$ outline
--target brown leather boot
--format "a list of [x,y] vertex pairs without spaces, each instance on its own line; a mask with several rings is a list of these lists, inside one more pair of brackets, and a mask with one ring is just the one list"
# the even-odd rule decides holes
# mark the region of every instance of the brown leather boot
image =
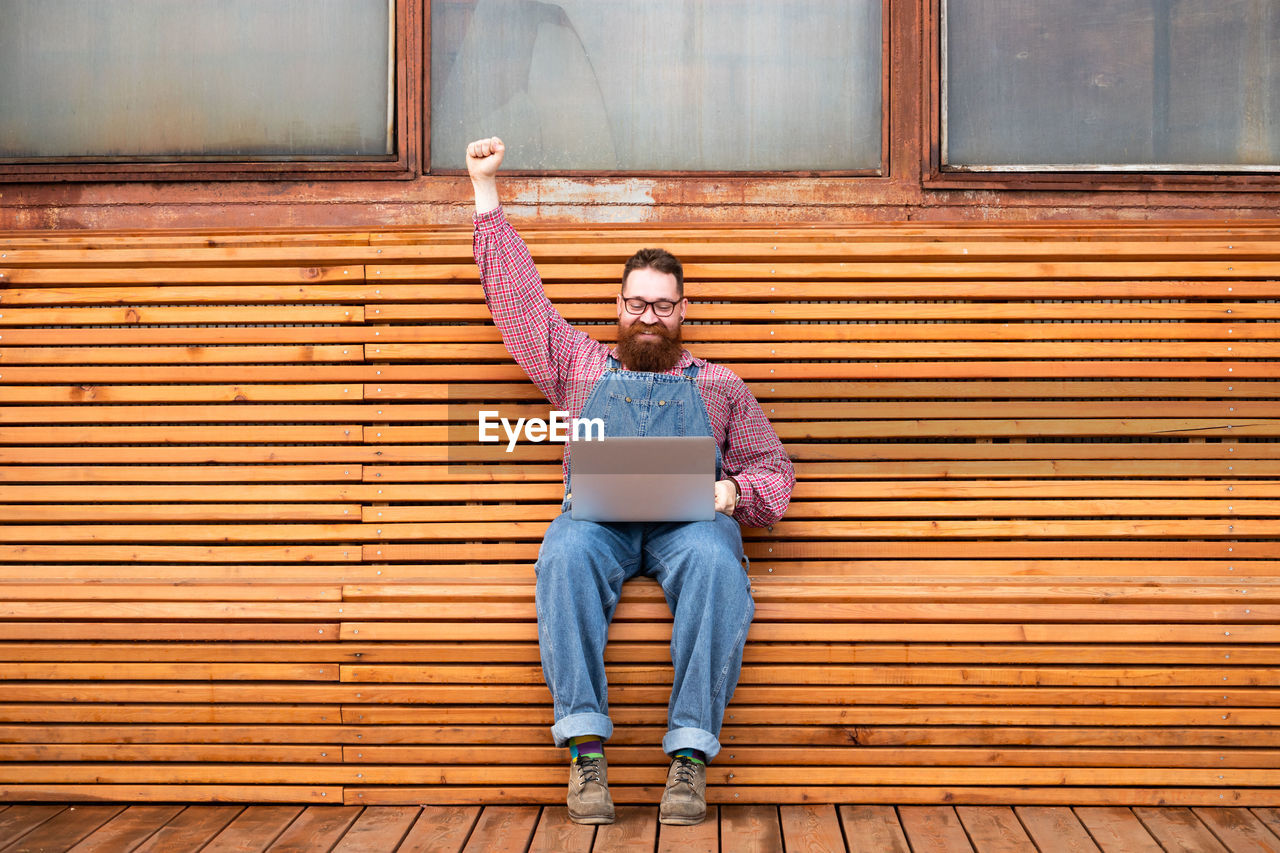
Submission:
[[568,812],[571,820],[580,824],[609,824],[614,822],[615,816],[614,804],[608,789],[607,774],[607,762],[605,757],[580,756],[570,762],[570,774],[567,799]]
[[659,823],[670,825],[691,825],[700,823],[706,816],[705,786],[706,782],[706,766],[683,756],[676,756],[670,766],[665,790],[660,804]]

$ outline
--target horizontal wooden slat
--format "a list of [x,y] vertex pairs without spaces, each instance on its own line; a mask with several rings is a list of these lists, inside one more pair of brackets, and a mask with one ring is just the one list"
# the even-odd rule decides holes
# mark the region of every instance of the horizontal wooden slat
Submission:
[[[1024,301],[919,303],[863,301],[861,293],[846,293],[836,300],[797,303],[737,301],[730,303],[693,301],[686,316],[686,323],[709,321],[767,322],[771,323],[841,321],[936,321],[1029,320],[1044,322],[1067,320],[1186,320],[1209,319],[1239,322],[1280,317],[1280,304],[1231,301],[1124,302],[1078,299],[1067,301]],[[366,306],[368,321],[396,322],[487,321],[490,313],[482,303],[462,302],[447,305],[377,302]],[[614,305],[612,299],[594,302],[573,301],[557,302],[556,309],[571,322],[598,322],[608,316]]]
[[[913,538],[900,541],[869,539],[857,542],[856,560],[984,559],[1001,561],[1023,559],[1061,559],[1065,553],[1073,553],[1080,559],[1166,559],[1175,574],[1179,561],[1210,558],[1248,560],[1273,558],[1275,551],[1268,540],[1253,542],[1227,538],[1216,541],[1180,539],[1176,553],[1171,553],[1168,538],[1095,540],[1046,539],[997,542],[986,540],[948,540],[943,548],[935,541],[919,542]],[[537,559],[537,543],[494,543],[470,541],[465,560],[458,555],[455,545],[382,543],[364,546],[365,558],[372,562],[433,561],[456,560],[462,565],[478,561],[523,561],[530,565]],[[842,541],[791,541],[775,539],[771,534],[749,531],[745,537],[745,552],[751,560],[824,560],[848,563],[851,551]],[[28,545],[28,554],[40,553],[40,549]]]
[[298,442],[315,443],[359,443],[365,427],[356,424],[310,425],[258,425],[222,424],[217,426],[166,425],[128,426],[105,425],[56,427],[0,427],[0,444],[58,444],[167,443],[204,444],[219,442],[250,443]]
[[[378,241],[379,248],[362,245],[355,238],[346,246],[323,240],[277,246],[242,245],[142,247],[104,247],[85,250],[69,246],[57,248],[9,248],[4,261],[14,267],[71,266],[144,268],[155,265],[232,266],[272,263],[291,256],[335,262],[367,262],[380,258],[390,261],[430,260],[434,265],[471,260],[470,245],[463,239],[443,243]],[[1241,240],[1235,237],[1192,240],[1115,239],[1099,244],[1045,235],[1035,241],[985,240],[978,236],[961,241],[899,241],[883,238],[858,244],[852,255],[895,261],[946,260],[976,263],[989,260],[1104,258],[1118,263],[1127,259],[1217,259],[1228,260],[1275,259],[1280,256],[1280,243],[1272,239]],[[790,240],[776,233],[755,239],[701,241],[691,235],[681,245],[682,253],[727,265],[750,259],[773,261],[825,261],[845,265],[851,249],[837,241]],[[580,264],[606,259],[611,265],[623,262],[631,252],[614,241],[542,242],[534,240],[531,251],[540,266],[566,259]]]
[[[719,363],[751,359],[787,361],[810,360],[901,360],[1002,359],[1193,359],[1208,358],[1231,359],[1274,359],[1280,356],[1280,344],[1268,341],[1204,342],[1159,341],[1143,342],[1103,341],[1046,342],[1042,341],[1010,341],[954,342],[954,335],[942,341],[911,341],[899,343],[857,341],[851,342],[705,343],[699,346],[699,356]],[[443,344],[421,343],[381,343],[364,345],[367,361],[505,361],[509,356],[503,344],[471,343]],[[0,359],[22,363],[45,363],[28,356],[19,361],[23,348],[0,350]],[[240,361],[297,360],[283,357],[269,358],[265,353],[258,358],[243,356]],[[243,348],[248,355],[255,349],[275,352],[271,347]],[[184,359],[157,357],[152,361],[165,362]],[[345,359],[330,357],[313,359],[335,361]],[[112,352],[104,349],[83,352]]]
[[19,561],[64,563],[69,562],[115,561],[125,563],[165,562],[172,563],[255,563],[267,561],[282,562],[358,563],[362,559],[360,546],[326,545],[305,543],[289,545],[145,545],[131,543],[118,545],[55,545],[46,544],[0,545],[0,563]]
[[[807,618],[817,622],[1071,622],[1264,623],[1280,616],[1280,604],[1130,604],[954,603],[936,604],[912,602],[846,603],[811,601],[805,603]],[[0,601],[0,617],[15,620],[100,619],[256,620],[269,621],[289,620],[320,621],[339,619],[358,621],[381,620],[429,621],[447,617],[437,603],[412,603],[268,604],[209,601],[198,604],[135,602],[52,602]],[[472,603],[467,607],[475,622],[534,618],[532,603]],[[625,601],[618,606],[617,621],[670,619],[664,602]],[[756,622],[796,622],[794,611],[787,603],[763,601],[756,606]]]
[[51,724],[66,723],[163,724],[281,725],[328,726],[341,722],[341,708],[337,705],[237,704],[202,701],[187,704],[169,703],[151,705],[125,702],[102,705],[52,704],[0,704],[0,722],[10,722]]
[[[6,519],[13,522],[76,522],[205,521],[212,522],[235,521],[339,521],[357,518],[360,511],[359,504],[226,504],[99,504],[66,504],[0,505]],[[97,497],[93,491],[82,489],[80,497],[87,500]]]
[[[1274,643],[1280,641],[1280,630],[1272,626],[1220,622],[1216,624],[1119,623],[935,622],[756,622],[748,635],[753,642],[926,642],[974,642],[1007,643],[1042,642],[1106,643]],[[339,626],[344,641],[381,642],[480,641],[537,641],[536,623],[531,622],[382,622],[348,621]],[[609,635],[615,641],[669,641],[669,626],[657,621],[652,624],[614,624]],[[4,640],[21,636],[15,631]]]
[[[836,359],[813,361],[748,361],[729,359],[722,361],[747,382],[782,380],[960,380],[1021,379],[1068,380],[1120,379],[1129,380],[1196,379],[1226,380],[1272,379],[1274,366],[1266,362],[1187,359],[1160,361],[1118,359],[1113,361],[1079,360],[905,360],[888,363],[874,360],[854,361]],[[222,383],[310,381],[368,383],[383,381],[416,382],[430,377],[442,382],[514,382],[526,379],[519,366],[492,350],[486,350],[484,363],[449,364],[441,351],[439,361],[426,364],[287,363],[260,364],[149,364],[146,376],[154,382]],[[137,383],[137,370],[126,364],[45,365],[11,365],[6,365],[2,376],[12,382],[30,383],[45,382]],[[904,344],[899,358],[911,359]]]
[[[1275,710],[1270,708],[1212,708],[1142,706],[1084,707],[1076,706],[1046,707],[993,704],[968,706],[914,707],[899,705],[860,705],[856,707],[813,706],[788,708],[788,725],[850,726],[893,725],[922,726],[1137,726],[1208,727],[1224,730],[1273,726]],[[343,708],[343,722],[363,726],[435,724],[446,725],[550,725],[553,721],[549,708],[514,705],[470,706],[431,706],[415,704],[390,705],[354,705]],[[666,726],[666,703],[657,706],[611,705],[610,715],[617,727]],[[777,708],[736,702],[725,726],[777,725]]]
[[[1280,382],[1182,380],[1176,383],[1116,380],[1010,381],[971,380],[962,382],[901,381],[885,380],[864,382],[810,382],[794,380],[749,382],[752,394],[762,401],[774,399],[800,400],[809,398],[962,400],[972,398],[1202,398],[1225,399],[1272,398],[1280,394]],[[537,402],[543,399],[539,390],[530,383],[479,383],[443,382],[410,384],[386,382],[368,385],[363,389],[366,399],[454,401],[468,400]],[[104,386],[102,392],[126,393],[127,386]],[[245,385],[246,394],[262,386]]]
[[[37,269],[6,271],[9,286],[0,300],[2,306],[181,304],[345,303],[375,305],[382,303],[483,303],[475,265],[433,272],[443,278],[427,282],[417,273],[429,267],[366,267],[371,288],[360,278],[361,266],[321,270],[321,282],[292,283],[308,270],[201,269],[87,270]],[[731,276],[715,281],[688,276],[685,296],[691,300],[731,300],[736,301],[973,299],[981,301],[1072,300],[1188,300],[1215,302],[1276,299],[1280,292],[1263,263],[1256,266],[1258,282],[1218,264],[1213,267],[1227,273],[1211,279],[1191,281],[1176,272],[1165,280],[1138,280],[1117,270],[1094,281],[1055,280],[1053,276],[1022,275],[1016,282],[997,275],[958,280],[945,274],[945,266],[921,269],[943,277],[938,281],[911,281],[892,275],[856,281],[841,275],[819,282],[804,276]],[[586,281],[579,268],[567,283],[548,276],[544,290],[554,304],[612,301],[618,292],[618,266],[600,267],[604,282]],[[573,274],[574,266],[564,264],[555,272]]]
[[[442,405],[399,404],[395,406],[335,403],[299,404],[248,403],[228,405],[115,405],[99,404],[72,406],[21,406],[0,408],[0,416],[8,423],[18,424],[39,423],[208,423],[212,422],[321,423],[358,423],[364,421],[420,421],[443,420],[449,417],[449,407]],[[1248,403],[1236,403],[1242,408]]]
[[[1213,786],[1225,781],[1233,787],[1265,787],[1270,784],[1266,770],[1227,768],[1214,769],[1186,768],[1058,768],[986,767],[896,768],[870,767],[848,768],[722,767],[708,766],[708,783],[723,788],[732,772],[736,786],[806,784],[798,777],[808,772],[810,785],[926,785],[944,783],[960,785],[1107,785],[1191,787]],[[298,767],[269,764],[230,765],[162,763],[107,767],[91,764],[74,765],[0,764],[0,785],[65,784],[91,784],[107,769],[119,784],[236,784],[261,785],[318,784],[474,785],[494,782],[492,769],[471,764],[424,768],[368,766],[348,767],[320,764]],[[666,776],[666,766],[610,767],[611,784],[661,786]],[[564,767],[504,767],[501,776],[512,784],[563,784]]]
[[[1079,645],[1030,643],[983,646],[963,643],[929,644],[861,644],[856,646],[792,643],[751,643],[744,651],[744,663],[838,664],[842,663],[925,664],[962,664],[980,658],[989,665],[1026,664],[1157,664],[1227,668],[1272,665],[1280,661],[1280,650],[1267,647],[1210,644],[1179,647],[1144,644]],[[420,643],[239,644],[229,642],[213,645],[197,643],[150,644],[144,651],[148,662],[252,662],[268,659],[274,662],[338,662],[347,664],[515,662],[533,664],[540,662],[536,644],[494,642],[482,645],[464,642]],[[42,644],[0,643],[0,661],[130,661],[139,659],[136,645],[103,642],[90,645],[51,642]],[[607,664],[641,662],[660,665],[669,661],[668,643],[633,641],[610,643],[604,656]]]
[[39,636],[43,641],[142,642],[156,641],[197,642],[300,642],[323,643],[339,639],[341,629],[339,623],[291,622],[212,623],[178,622],[97,621],[87,620],[83,622],[0,622],[0,639],[8,641],[29,641],[32,636]]
[[[1065,438],[1045,442],[959,443],[869,441],[856,443],[786,442],[801,479],[889,478],[902,480],[947,478],[954,469],[958,478],[1157,477],[1275,477],[1280,456],[1280,443],[1221,440],[1147,443],[1139,438],[1082,443]],[[462,463],[494,460],[495,447],[476,444],[476,432],[463,430],[461,444],[296,445],[230,446],[226,445],[117,447],[27,445],[17,448],[0,445],[0,463],[24,465],[82,463],[208,463],[214,475],[229,463],[271,463],[262,467],[274,476],[285,470],[280,463],[292,463],[287,470],[308,471],[292,464],[319,462],[384,462],[396,465],[365,466],[366,480],[384,482],[447,482],[525,480],[559,481],[563,446],[549,443],[518,443],[509,454],[499,445],[503,466],[497,470],[479,471]],[[169,429],[181,435],[185,428],[176,425]],[[234,476],[257,480],[234,469]]]
[[[1256,579],[1248,584],[1216,585],[1200,579],[1168,580],[1158,583],[1147,580],[1110,579],[1106,582],[1072,583],[1064,579],[1030,579],[1015,584],[999,577],[947,582],[903,575],[892,582],[813,577],[802,580],[767,577],[752,578],[755,602],[828,601],[837,603],[927,601],[936,603],[974,601],[1033,603],[1059,601],[1120,603],[1144,601],[1157,602],[1251,601],[1270,604],[1280,600],[1280,582]],[[342,587],[342,600],[349,602],[430,602],[532,601],[535,587],[533,580],[478,583],[457,580],[433,585],[404,583]],[[655,583],[637,580],[627,602],[651,602],[663,600],[661,588]],[[33,590],[0,584],[0,596],[7,589],[20,589],[19,595]]]
[[[1124,668],[1093,666],[1089,668],[1017,666],[996,668],[971,665],[954,667],[910,666],[848,666],[826,665],[797,666],[744,664],[739,685],[835,686],[898,685],[906,686],[941,685],[1114,687],[1119,686],[1211,686],[1232,687],[1270,685],[1277,680],[1272,670],[1236,668],[1206,672],[1192,668]],[[424,684],[535,685],[543,683],[540,665],[469,665],[464,669],[456,665],[422,666],[397,664],[342,666],[341,679],[344,683],[375,684]],[[609,684],[672,684],[667,665],[633,664],[612,666],[609,673]],[[34,665],[0,664],[0,671],[7,667],[37,671],[39,666],[48,666],[51,673],[74,664],[48,664]],[[126,666],[117,680],[125,680],[131,668]],[[96,667],[93,672],[106,673],[104,667]],[[45,678],[59,680],[52,673]],[[168,671],[181,672],[176,666]]]
[[[788,342],[788,346],[835,341],[871,347],[887,342],[989,341],[993,343],[1064,341],[1105,341],[1165,343],[1275,340],[1279,335],[1276,324],[1258,321],[1221,323],[1168,322],[1040,322],[1004,324],[907,321],[851,324],[767,323],[701,324],[690,318],[682,327],[682,340],[710,351],[722,343]],[[134,326],[124,328],[30,329],[6,330],[0,335],[9,347],[88,346],[154,346],[183,343],[193,346],[244,344],[275,344],[302,341],[318,344],[389,344],[420,343],[428,347],[443,344],[484,344],[502,340],[496,328],[490,325],[425,325],[340,328],[336,326],[268,325],[264,320],[252,325],[167,328]],[[611,345],[616,339],[614,327],[584,326],[591,337]],[[754,350],[733,349],[731,357],[743,357]],[[1041,356],[1043,351],[1033,348],[1027,357]],[[1186,349],[1193,357],[1206,350]]]
[[[772,425],[782,442],[849,439],[870,440],[964,438],[1133,438],[1226,438],[1271,437],[1280,434],[1280,420],[1249,418],[1226,415],[1220,417],[1171,419],[1135,418],[960,420],[903,420],[777,422]],[[495,422],[489,434],[495,440],[487,446],[478,443],[479,426],[381,426],[365,428],[365,443],[409,443],[440,444],[452,441],[471,446],[475,455],[490,454],[488,461],[510,460],[500,423]],[[15,427],[0,432],[0,439],[8,434],[19,435]],[[547,442],[548,452],[563,451]]]
[[[1082,280],[1205,279],[1234,280],[1269,277],[1275,270],[1270,261],[1202,261],[1196,260],[1139,262],[1123,260],[1095,259],[1060,261],[964,261],[911,259],[900,262],[837,260],[820,262],[780,261],[776,263],[684,260],[684,272],[689,281],[704,282],[754,280],[765,281],[830,281],[849,282],[894,280],[985,281],[1007,279],[1043,280],[1063,279]],[[367,278],[391,282],[454,282],[476,278],[474,263],[454,264],[446,263],[426,265],[367,264]],[[619,267],[616,263],[539,263],[539,272],[545,282],[617,281]],[[25,284],[21,269],[13,280]]]
[[[108,469],[86,479],[90,485],[14,485],[19,482],[75,482],[79,472],[94,473],[93,469],[67,467],[60,469],[20,469],[10,474],[0,469],[0,478],[7,483],[3,497],[13,502],[48,502],[90,498],[100,501],[153,501],[244,500],[275,501],[322,500],[413,501],[412,505],[365,507],[365,520],[406,521],[434,519],[432,514],[457,502],[494,501],[539,501],[537,509],[553,517],[558,508],[541,506],[562,496],[564,487],[557,483],[461,483],[365,484],[341,483],[312,485],[308,482],[351,479],[348,469],[337,468],[338,477],[323,471],[292,483],[236,483],[236,473],[208,477],[208,483],[177,484],[127,481],[145,478],[152,469]],[[949,500],[951,506],[1009,506],[1008,500],[1035,509],[1037,499],[1059,498],[1055,503],[1067,508],[1097,504],[1080,500],[1097,496],[1165,499],[1151,503],[1119,500],[1106,503],[1124,506],[1250,508],[1267,515],[1270,502],[1256,499],[1280,497],[1280,484],[1268,481],[1235,480],[1190,482],[1118,479],[1114,480],[906,481],[798,481],[792,506],[802,511],[815,498],[845,501],[846,514],[885,513],[907,498],[906,507],[925,501]],[[171,479],[200,479],[201,468],[169,472]],[[474,506],[474,513],[498,510],[498,506]],[[418,506],[431,501],[440,502],[444,507]],[[222,471],[203,469],[206,477]],[[1225,503],[1204,498],[1232,499]]]
[[346,362],[362,360],[362,344],[354,343],[350,345],[250,346],[178,346],[117,347],[36,346],[0,348],[0,365],[49,364],[126,364],[131,365],[189,363]]
[[[287,448],[243,448],[264,462],[254,465],[203,464],[182,466],[150,465],[24,465],[0,467],[0,483],[51,483],[70,482],[102,484],[107,483],[251,483],[348,482],[360,480],[362,473],[360,464],[334,465],[268,464],[272,457],[283,455]],[[216,448],[148,448],[159,457],[156,462],[182,455],[189,456],[194,463],[201,455],[216,455]],[[6,486],[6,496],[24,493],[19,486]],[[125,453],[127,448],[110,448],[104,457]],[[184,454],[162,454],[158,450],[185,450]],[[36,454],[38,448],[23,448],[21,454]],[[58,458],[63,448],[55,448],[51,458]],[[34,486],[30,489],[60,488],[56,486]],[[204,485],[199,488],[219,488],[215,485]]]
[[[148,306],[7,308],[0,317],[0,326],[140,325],[145,324],[267,324],[290,323],[364,323],[364,306],[307,306],[269,307],[226,305],[194,305],[190,306]],[[63,329],[56,330],[74,337],[75,331]]]
[[[321,501],[447,499],[444,495],[413,487],[276,485],[205,486],[107,485],[82,486],[9,486],[5,497],[24,503],[0,504],[8,522],[79,521],[87,522],[108,520],[163,521],[198,519],[234,521],[275,520],[362,520],[368,523],[534,521],[551,522],[559,513],[558,507],[546,504],[559,499],[563,490],[555,484],[518,486],[504,485],[466,489],[458,500],[538,500],[537,504],[446,504],[363,507],[357,503],[325,503]],[[955,500],[863,500],[794,501],[788,511],[791,519],[1000,518],[1078,518],[1104,515],[1116,517],[1273,518],[1280,516],[1276,500],[1248,500],[1249,484],[1238,486],[1207,486],[1203,489],[1225,497],[1221,500],[1185,499],[1039,499],[1019,496],[1012,490],[995,501],[968,496],[957,486]],[[798,490],[835,499],[845,489],[816,487]],[[135,502],[117,505],[45,503],[76,498],[81,500]],[[402,528],[382,527],[386,539],[406,538]],[[1122,486],[1092,486],[1094,493],[1124,493]],[[238,488],[245,503],[194,503],[200,499],[235,501]],[[285,503],[309,499],[318,503]],[[443,538],[432,532],[422,538]],[[280,502],[250,504],[250,500]],[[476,527],[458,531],[465,536]],[[1275,491],[1259,485],[1260,492]],[[161,505],[145,501],[170,501]]]
[[179,583],[165,584],[139,582],[124,584],[85,584],[79,583],[47,584],[0,584],[0,600],[7,601],[211,601],[279,601],[342,602],[344,598],[342,588],[320,584],[185,584]]
[[133,762],[216,763],[329,764],[342,763],[342,753],[325,746],[286,746],[259,744],[239,746],[233,745],[200,746],[183,743],[171,745],[136,746],[116,744],[81,744],[63,745],[25,744],[14,746],[0,746],[0,762]]
[[0,663],[0,679],[31,681],[71,681],[90,682],[113,681],[274,681],[301,682],[338,681],[339,674],[337,666],[288,664],[199,664],[113,663],[108,666],[90,663],[44,663],[37,664],[12,664]]
[[[1221,788],[1047,787],[1023,787],[903,786],[881,787],[852,785],[842,786],[711,786],[711,802],[778,804],[822,803],[955,804],[1089,806],[1093,805],[1212,806],[1254,806],[1270,804],[1274,799],[1274,788],[1234,789],[1225,795]],[[543,787],[522,785],[484,786],[346,787],[350,804],[369,805],[398,805],[424,803],[468,805],[479,801],[488,804],[542,802],[553,803],[564,796],[563,784]],[[652,787],[634,787],[611,784],[610,789],[616,804],[651,804],[655,795]],[[152,795],[161,801],[174,798],[170,796]]]
[[[1271,518],[1231,518],[1219,519],[1060,519],[1038,520],[1007,519],[934,521],[825,519],[821,521],[778,521],[770,530],[776,539],[829,540],[851,541],[906,538],[989,539],[1002,534],[1028,540],[1081,538],[1131,540],[1280,538],[1280,520]],[[362,543],[386,540],[439,541],[449,542],[494,539],[507,531],[512,541],[540,540],[548,524],[544,521],[532,521],[357,524],[163,524],[75,524],[55,529],[40,525],[0,525],[0,543],[60,541],[66,543],[190,542],[195,543],[339,542]],[[365,556],[392,559],[416,559],[413,545],[389,544]],[[486,557],[497,560],[504,551],[490,547]],[[1026,550],[1008,553],[1008,557],[1029,554]],[[959,557],[964,551],[956,547],[952,553]]]
[[[13,273],[8,287],[0,298],[0,305],[19,307],[54,306],[58,307],[164,305],[246,304],[367,303],[376,300],[377,295],[370,295],[362,277],[362,267],[352,266],[320,272],[322,284],[302,277],[306,270],[201,269],[91,270],[31,269]],[[402,286],[386,295],[400,297],[395,301],[415,301],[412,286]]]
[[300,284],[314,286],[324,282],[355,282],[363,280],[364,267],[358,264],[298,267],[282,266],[226,266],[214,264],[183,266],[130,266],[78,267],[60,262],[57,266],[23,268],[15,266],[0,268],[7,286],[14,286],[17,293],[12,297],[6,296],[4,304],[41,304],[24,293],[33,287],[68,287],[105,284],[228,285]]
[[[1085,710],[1073,719],[1078,724],[1099,725],[1091,710],[1096,707],[1127,707],[1156,706],[1176,712],[1188,709],[1188,714],[1166,718],[1171,725],[1205,725],[1214,710],[1223,722],[1262,726],[1266,715],[1242,715],[1243,711],[1263,709],[1275,717],[1279,692],[1254,688],[1140,688],[898,687],[765,687],[746,684],[735,693],[737,703],[810,704],[820,708],[847,703],[861,705],[940,705],[955,708],[1049,704],[1061,708],[1073,707]],[[17,703],[179,703],[245,704],[262,703],[268,698],[277,704],[421,703],[425,705],[466,706],[487,710],[507,704],[550,705],[550,695],[545,687],[433,685],[426,691],[423,686],[349,685],[340,687],[314,683],[270,682],[270,697],[263,696],[263,686],[218,682],[193,688],[182,683],[24,682],[13,683],[8,699]],[[620,686],[610,691],[619,703],[666,706],[670,692],[668,686]],[[816,717],[789,712],[773,721],[799,725]]]
[[341,786],[295,785],[250,785],[240,784],[224,785],[190,784],[154,785],[142,784],[4,784],[0,785],[0,800],[31,802],[51,802],[108,801],[138,803],[158,802],[291,803],[333,804],[340,801],[345,791]]
[[[864,767],[889,766],[941,767],[974,766],[990,763],[1020,767],[1098,767],[1143,765],[1153,767],[1184,768],[1236,767],[1262,770],[1274,766],[1277,756],[1274,750],[1232,751],[1230,758],[1235,764],[1225,764],[1222,749],[1123,749],[1101,748],[1085,749],[1012,747],[1007,749],[971,748],[877,748],[832,746],[823,753],[823,764],[835,767],[859,766]],[[464,764],[471,758],[483,764],[557,764],[564,753],[550,744],[530,747],[465,745],[449,746],[349,746],[344,749],[346,763],[374,765],[399,764],[435,765]],[[813,765],[812,751],[801,747],[778,747],[736,745],[716,758],[716,767],[774,766],[779,767],[805,767]],[[652,749],[645,746],[620,746],[609,740],[609,757],[614,764],[652,764]],[[143,754],[167,755],[171,752],[155,746]]]
[[[851,578],[887,582],[904,575],[969,581],[999,570],[1002,578],[1022,579],[1064,577],[1113,581],[1119,569],[1129,581],[1158,583],[1173,579],[1201,578],[1208,582],[1250,582],[1275,576],[1276,560],[1242,558],[1216,560],[1168,559],[1080,559],[1008,559],[1004,560],[958,559],[941,554],[928,559],[842,560],[765,559],[756,545],[750,545],[752,578]],[[335,564],[170,563],[130,563],[127,567],[109,563],[54,564],[31,562],[0,565],[0,578],[7,582],[117,582],[140,576],[160,582],[179,580],[204,583],[266,584],[284,582],[355,584],[406,578],[416,583],[481,579],[526,582],[529,575],[528,563],[498,562]]]
[[246,384],[236,385],[68,385],[8,386],[0,387],[0,402],[8,404],[56,403],[83,404],[174,402],[207,402],[230,403],[288,402],[347,402],[362,399],[361,385],[357,383],[328,385],[315,384],[297,385]]
[[[494,404],[348,404],[335,402],[311,404],[244,403],[229,405],[114,405],[98,403],[69,406],[13,406],[0,408],[0,416],[8,423],[112,423],[153,422],[166,423],[231,421],[240,422],[463,422],[471,429],[471,439],[477,441],[481,411],[496,412],[485,417],[490,424],[489,435],[505,447],[509,437],[499,420],[506,417],[513,429],[518,419],[550,421],[552,411],[546,406],[505,405],[499,411],[487,408]],[[1189,419],[1220,418],[1238,428],[1262,426],[1251,419],[1280,419],[1280,404],[1264,401],[1018,402],[977,402],[960,401],[943,403],[867,402],[768,402],[764,412],[776,421],[776,430],[786,431],[785,420],[798,420],[825,425],[829,421],[867,421],[891,419],[944,423],[957,419],[974,419],[971,429],[996,432],[1007,419],[1071,419],[1070,425],[1081,423],[1078,419],[1106,419],[1131,416],[1148,423],[1159,417],[1176,418],[1174,426]],[[569,435],[567,418],[561,434]]]
[[[973,747],[1015,746],[1034,754],[1037,746],[1071,747],[1085,752],[1097,747],[1158,748],[1228,760],[1240,753],[1222,753],[1225,747],[1249,747],[1244,754],[1265,760],[1280,743],[1274,728],[1091,727],[1087,728],[954,726],[936,727],[852,726],[728,726],[722,729],[723,740],[734,747],[717,758],[719,762],[733,762],[766,749],[793,764],[803,765],[805,747],[834,747],[833,752],[854,757],[860,754],[880,755],[927,747],[953,747],[956,754]],[[212,745],[331,744],[360,747],[352,752],[355,760],[366,756],[384,764],[408,758],[413,764],[430,755],[457,754],[464,750],[487,751],[490,746],[540,753],[554,748],[545,741],[542,725],[268,725],[264,726],[149,724],[0,724],[0,744],[72,745],[89,744],[120,746],[123,739],[138,745],[208,744]],[[610,748],[628,756],[637,747],[648,749],[665,733],[665,725],[640,725],[630,721],[609,739]],[[511,762],[511,758],[495,756],[495,763]]]

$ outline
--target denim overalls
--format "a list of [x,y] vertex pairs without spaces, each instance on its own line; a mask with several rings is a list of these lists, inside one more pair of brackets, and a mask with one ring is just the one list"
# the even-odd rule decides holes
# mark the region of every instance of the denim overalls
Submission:
[[[571,519],[569,483],[560,514],[549,526],[537,559],[536,599],[542,669],[553,698],[555,723],[551,731],[557,746],[564,746],[571,737],[593,734],[607,739],[612,733],[603,656],[608,630],[624,581],[639,574],[654,578],[660,585],[673,616],[671,651],[674,679],[668,709],[668,730],[662,745],[667,754],[688,746],[704,751],[710,760],[720,749],[718,738],[726,705],[738,681],[747,631],[754,612],[738,522],[721,512],[713,520],[681,523],[647,522],[601,523]],[[699,367],[691,364],[681,376],[623,370],[611,355],[606,370],[591,392],[578,418],[604,418],[606,436],[649,435],[711,435],[710,420],[695,378]],[[723,477],[720,448],[716,449],[716,478]],[[636,685],[623,690],[644,693],[648,688]]]
[[[681,376],[623,370],[617,360],[610,354],[604,373],[587,398],[579,419],[603,418],[606,436],[711,436],[711,427],[705,404],[695,379],[700,367],[694,362],[685,368]],[[562,511],[570,509],[572,464],[570,460]],[[721,449],[715,446],[715,480],[723,477]]]

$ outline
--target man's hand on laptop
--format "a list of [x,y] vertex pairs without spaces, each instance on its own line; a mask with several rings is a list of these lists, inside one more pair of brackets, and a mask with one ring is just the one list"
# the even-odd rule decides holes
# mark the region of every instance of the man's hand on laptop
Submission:
[[724,513],[731,516],[736,508],[738,500],[737,488],[734,481],[726,479],[715,482],[715,511]]

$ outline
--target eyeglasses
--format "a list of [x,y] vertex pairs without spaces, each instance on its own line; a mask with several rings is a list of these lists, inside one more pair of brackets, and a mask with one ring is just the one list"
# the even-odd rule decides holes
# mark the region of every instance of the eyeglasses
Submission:
[[640,298],[627,298],[622,301],[628,313],[635,315],[642,315],[647,308],[652,308],[655,315],[659,317],[666,317],[671,316],[675,308],[676,303],[669,300],[648,301]]

